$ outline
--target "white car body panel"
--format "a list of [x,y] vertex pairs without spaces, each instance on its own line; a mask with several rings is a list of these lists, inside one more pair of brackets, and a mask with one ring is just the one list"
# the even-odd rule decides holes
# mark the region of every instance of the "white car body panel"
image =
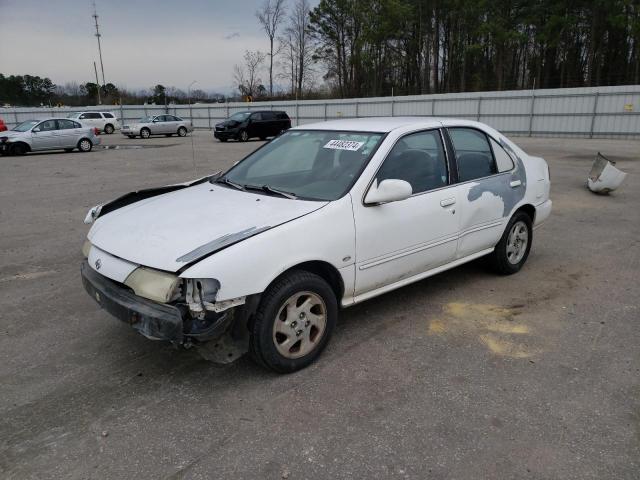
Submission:
[[327,202],[296,201],[235,190],[221,185],[205,182],[198,185],[140,201],[124,207],[97,219],[88,237],[92,244],[113,255],[131,262],[157,269],[174,272],[186,266],[187,262],[178,259],[203,246],[223,237],[252,229],[273,227],[321,208]]
[[[462,120],[407,117],[348,119],[301,126],[292,129],[385,132],[386,137],[348,193],[333,202],[310,202],[242,192],[209,182],[131,204],[97,219],[88,236],[92,244],[131,263],[180,273],[182,278],[213,278],[221,282],[216,301],[225,301],[263,292],[279,274],[304,262],[325,262],[338,270],[344,285],[343,306],[347,306],[429,276],[491,252],[500,238],[508,221],[518,208],[527,205],[536,208],[534,225],[539,226],[550,214],[548,169],[544,160],[529,156],[497,131],[480,123]],[[414,195],[405,200],[374,206],[366,206],[363,200],[376,172],[397,140],[408,133],[446,126],[467,126],[482,130],[503,146],[515,160],[515,168],[511,171]],[[259,228],[272,227],[234,243],[184,268],[176,259],[216,239],[252,228]]]

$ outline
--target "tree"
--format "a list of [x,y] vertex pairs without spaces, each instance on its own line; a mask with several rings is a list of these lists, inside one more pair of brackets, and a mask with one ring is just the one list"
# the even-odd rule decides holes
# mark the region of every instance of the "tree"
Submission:
[[291,76],[292,94],[299,98],[303,98],[303,88],[307,82],[311,81],[312,73],[309,69],[313,59],[313,52],[309,27],[310,15],[311,11],[308,0],[296,0],[289,18],[288,24],[285,30],[284,35],[281,39],[287,60],[290,67],[289,72]]
[[159,105],[163,105],[167,103],[166,91],[166,87],[160,84],[159,84],[152,88],[152,93],[151,100],[152,102]]
[[267,55],[259,51],[252,51],[246,50],[244,56],[244,65],[235,65],[234,68],[233,78],[241,95],[249,96],[253,96],[257,94],[258,85],[262,83],[258,76],[259,70]]
[[284,19],[285,14],[284,9],[284,0],[265,0],[261,8],[256,12],[256,16],[258,19],[269,40],[270,45],[269,62],[269,95],[273,97],[273,75],[274,53],[274,42],[280,25]]

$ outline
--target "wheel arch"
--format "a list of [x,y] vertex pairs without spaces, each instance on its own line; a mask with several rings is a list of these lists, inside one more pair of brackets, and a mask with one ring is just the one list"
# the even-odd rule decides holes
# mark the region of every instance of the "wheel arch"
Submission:
[[519,212],[523,212],[525,213],[530,217],[532,224],[533,224],[535,220],[536,210],[536,209],[532,204],[526,203],[519,207],[513,212],[512,216]]
[[288,268],[280,274],[269,283],[269,286],[291,272],[296,270],[300,270],[315,274],[324,279],[329,285],[335,294],[339,305],[345,292],[344,280],[336,267],[329,262],[318,260],[312,260],[299,263]]
[[32,150],[31,146],[26,142],[21,140],[20,141],[12,142],[10,148],[13,149],[16,145],[20,145],[25,147],[25,152],[31,152]]

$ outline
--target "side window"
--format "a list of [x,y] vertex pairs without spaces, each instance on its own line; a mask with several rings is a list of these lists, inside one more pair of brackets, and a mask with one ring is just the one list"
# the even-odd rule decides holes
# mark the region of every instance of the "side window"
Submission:
[[378,182],[388,179],[397,179],[404,180],[410,183],[414,194],[442,187],[447,185],[448,174],[445,154],[439,130],[430,130],[411,134],[401,138],[393,147],[376,175]]
[[100,114],[98,113],[86,113],[85,116],[85,118],[90,119],[100,119],[102,118]]
[[104,118],[110,118],[110,119],[114,118],[114,115],[110,113],[104,113],[102,114]]
[[253,113],[250,118],[254,121],[259,121],[263,119],[261,113]]
[[287,120],[289,119],[288,115],[284,112],[278,112],[276,115],[278,120]]
[[469,128],[449,128],[449,132],[454,148],[458,166],[458,170],[459,180],[462,182],[485,177],[495,174],[497,171],[487,136],[483,133],[477,130]]
[[71,120],[62,119],[57,121],[58,123],[58,128],[63,130],[70,129],[78,128],[79,126],[77,123]]
[[49,120],[41,123],[38,127],[40,131],[48,131],[57,130],[56,121],[57,120]]
[[179,122],[183,121],[183,119],[179,117],[175,116],[172,116],[174,122],[175,121]]
[[156,116],[154,119],[155,122],[164,122],[165,120],[165,116],[163,115],[158,115],[160,116]]
[[267,120],[269,121],[276,120],[276,117],[274,113],[270,112],[261,112],[262,120]]
[[510,170],[514,168],[514,163],[512,159],[508,153],[504,149],[504,148],[491,138],[490,141],[491,145],[494,155],[496,161],[498,172],[505,172]]
[[87,115],[89,114],[82,114],[78,117],[80,120],[88,118]]

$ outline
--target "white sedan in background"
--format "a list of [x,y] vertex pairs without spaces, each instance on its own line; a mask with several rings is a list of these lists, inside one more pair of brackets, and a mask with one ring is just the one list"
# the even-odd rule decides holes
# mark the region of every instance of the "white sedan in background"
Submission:
[[138,191],[91,209],[85,222],[93,223],[83,250],[86,257],[81,269],[85,289],[101,306],[148,338],[168,340],[178,345],[203,347],[214,360],[229,361],[248,350],[258,362],[278,372],[293,372],[316,360],[332,334],[340,307],[347,307],[483,256],[489,256],[496,271],[504,275],[518,272],[526,261],[532,245],[533,231],[547,219],[551,210],[549,169],[543,159],[530,156],[499,132],[481,123],[452,119],[397,117],[342,120],[295,127],[263,146],[223,173],[184,184]]
[[193,127],[191,123],[177,116],[167,114],[165,115],[158,115],[145,117],[132,124],[124,125],[121,130],[122,134],[131,138],[138,136],[146,139],[153,135],[164,135],[168,137],[175,134],[182,137],[193,131]]

